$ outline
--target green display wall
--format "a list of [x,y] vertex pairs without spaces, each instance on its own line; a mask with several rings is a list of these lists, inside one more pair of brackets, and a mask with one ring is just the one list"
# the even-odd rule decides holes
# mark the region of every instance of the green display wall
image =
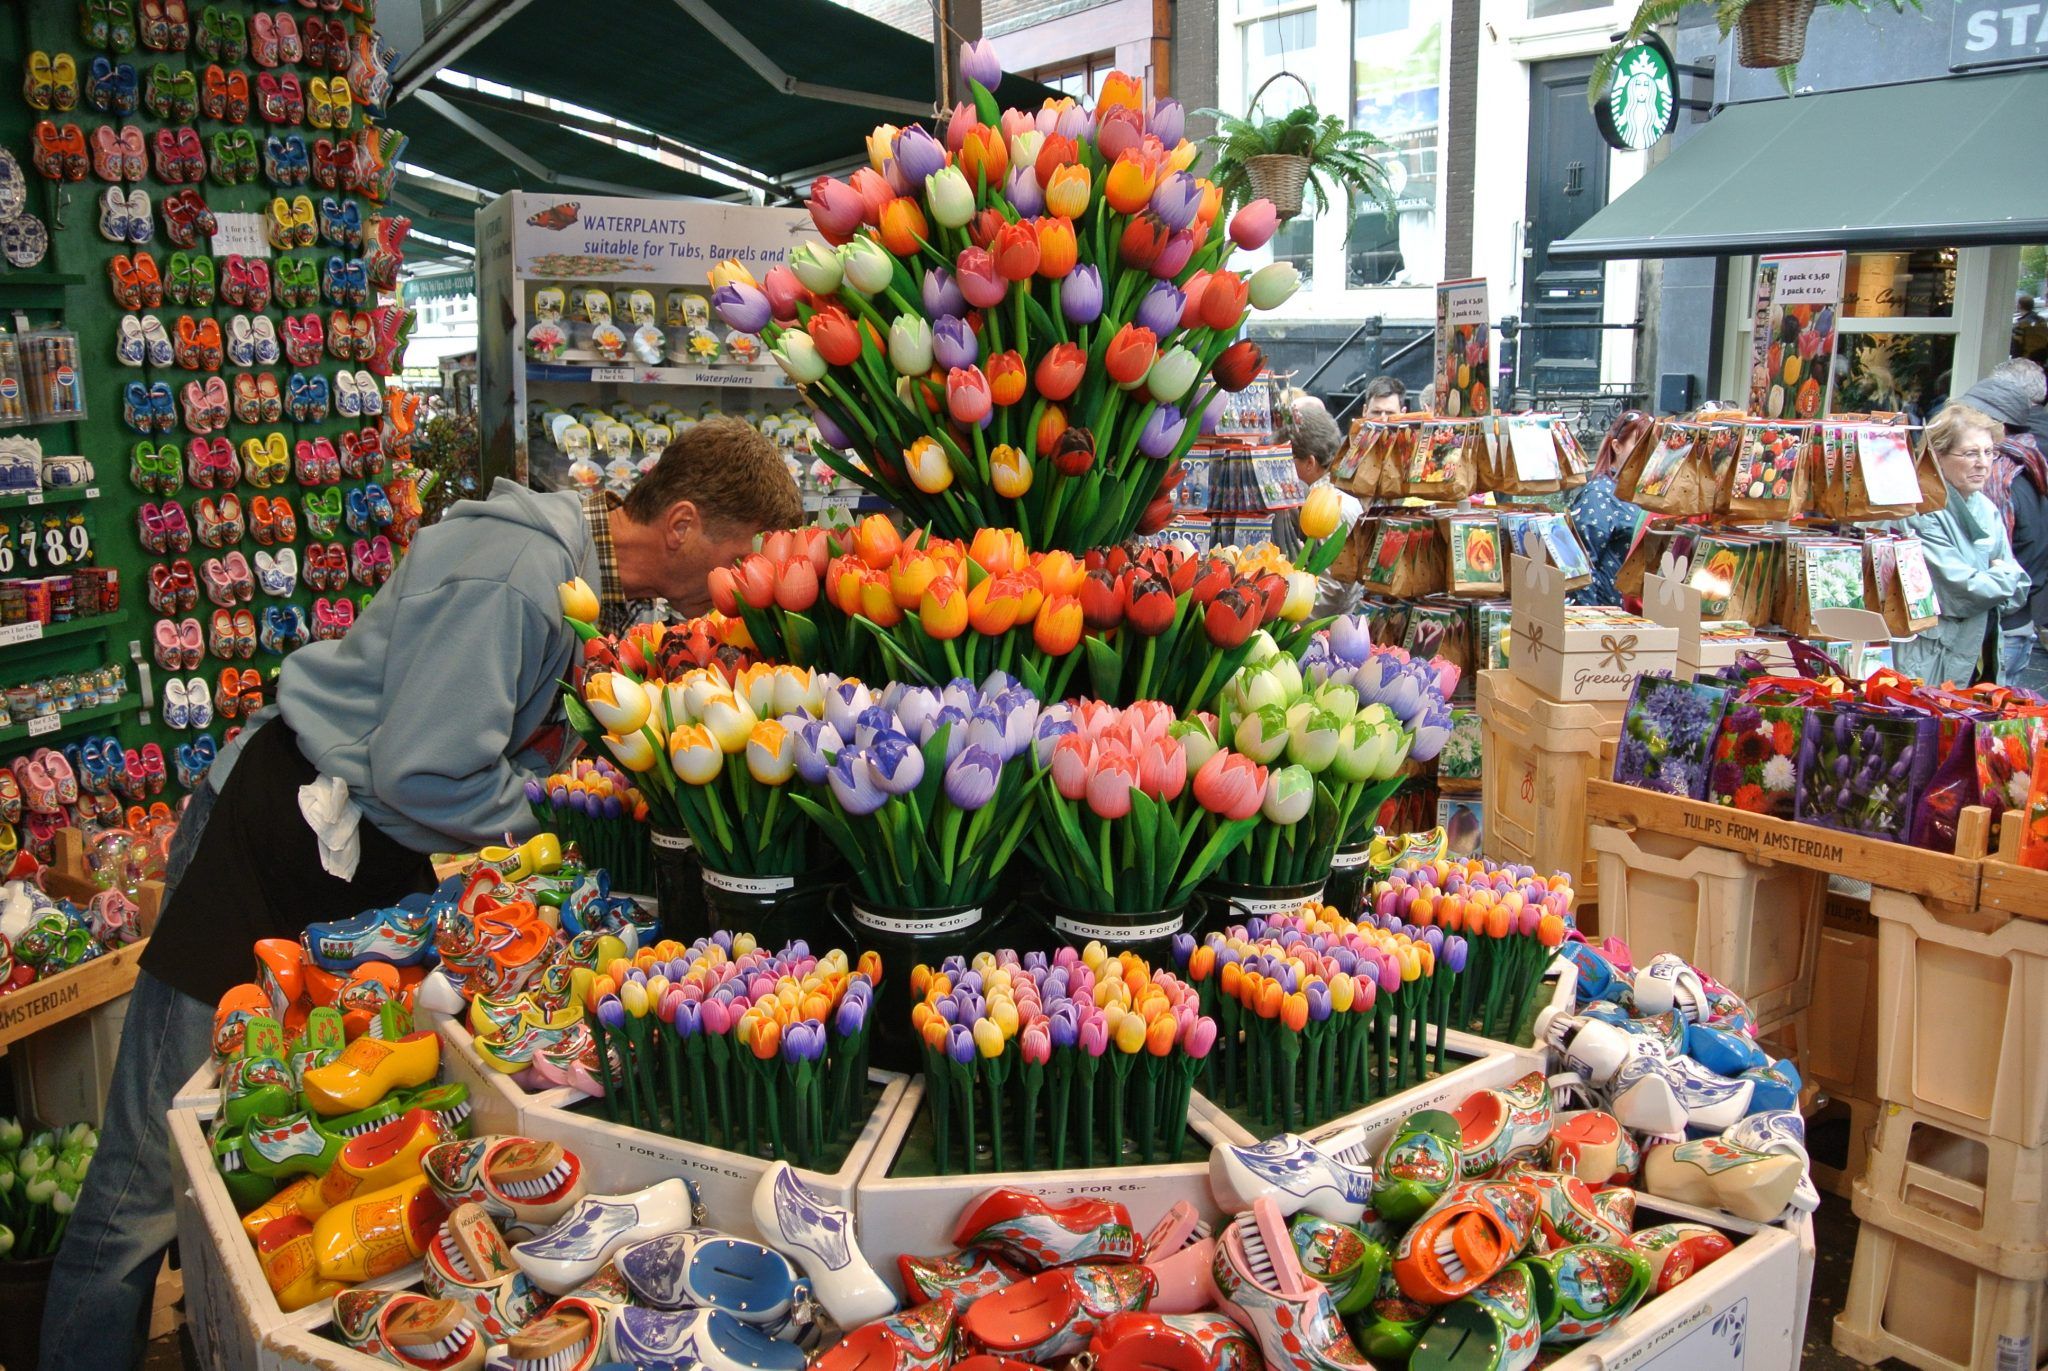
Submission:
[[[109,184],[90,174],[83,181],[55,183],[35,173],[31,156],[32,129],[40,118],[78,125],[88,139],[102,125],[137,125],[150,143],[165,124],[140,103],[133,113],[100,113],[83,96],[69,113],[31,110],[21,91],[29,52],[71,53],[84,87],[95,54],[81,31],[81,6],[69,0],[17,0],[0,12],[0,143],[13,152],[29,181],[27,209],[49,228],[51,248],[41,265],[24,271],[0,263],[0,327],[60,321],[78,334],[88,418],[10,430],[39,438],[46,454],[83,454],[97,474],[90,491],[48,493],[34,510],[28,497],[0,497],[0,531],[14,539],[24,519],[81,511],[91,532],[93,561],[121,573],[121,610],[106,619],[50,627],[39,640],[0,647],[0,686],[113,662],[123,665],[130,690],[119,706],[63,716],[54,734],[33,737],[21,721],[0,730],[0,765],[27,749],[111,732],[132,748],[154,740],[163,749],[168,779],[162,798],[176,800],[175,750],[199,735],[165,726],[160,706],[167,673],[155,662],[151,646],[158,617],[148,598],[150,569],[177,557],[152,555],[141,546],[136,517],[147,496],[130,480],[130,454],[141,437],[123,423],[123,392],[129,381],[167,381],[176,395],[202,371],[120,365],[116,350],[121,310],[110,288],[108,264],[120,252],[149,251],[163,272],[175,247],[166,241],[160,204],[174,188],[159,181],[154,157],[141,185],[156,212],[153,240],[142,249],[107,242],[99,232],[99,198]],[[354,199],[366,227],[379,210],[365,197],[316,185],[276,187],[260,171],[252,182],[226,187],[209,178],[195,187],[214,212],[261,212],[279,195]],[[324,423],[294,423],[288,409],[279,423],[232,423],[222,432],[240,452],[243,439],[281,432],[288,446],[323,435],[339,446],[342,433],[378,424],[332,412]],[[313,601],[330,593],[309,588],[303,577],[304,552],[313,540],[296,471],[283,485],[259,490],[244,479],[235,487],[246,518],[255,495],[288,497],[297,516],[301,578],[289,600],[313,623]],[[141,83],[157,63],[201,83],[209,60],[194,42],[186,51],[106,53],[111,61],[131,63]],[[196,29],[206,8],[250,18],[260,12],[343,21],[353,36],[369,28],[366,16],[219,0],[205,7],[195,1],[188,8]],[[260,150],[267,135],[342,138],[349,133],[269,124],[255,107],[240,125],[199,117],[192,121],[211,159],[211,134],[238,126],[251,131]],[[198,669],[174,674],[204,679],[212,695],[224,666],[257,669],[270,692],[283,658],[259,647],[253,659],[214,657],[211,641]],[[240,309],[217,298],[210,308],[174,305],[167,294],[156,315],[175,339],[180,315],[217,318],[224,333]],[[214,608],[204,593],[203,561],[234,549],[207,549],[195,539],[186,557],[202,582],[194,617],[210,628]],[[276,364],[220,369],[231,388],[238,372],[271,372],[284,392],[294,370],[282,356]],[[291,254],[324,267],[330,255],[362,255],[324,240]],[[175,496],[196,531],[198,500],[206,494],[187,485]],[[222,67],[247,73],[254,107],[260,67],[247,56]],[[364,369],[324,353],[308,374]],[[264,609],[287,602],[259,589],[249,607],[261,625]],[[247,532],[237,547],[251,563],[264,547]],[[181,408],[177,429],[152,441],[190,442]],[[145,708],[140,665],[146,664],[157,708]],[[343,594],[367,604],[369,589],[351,578]],[[350,548],[358,535],[344,525],[328,540]],[[210,731],[217,740],[237,723],[216,715]],[[304,87],[319,69],[285,65]],[[287,312],[274,298],[266,312],[280,328]],[[336,306],[323,296],[314,311],[324,322]],[[349,131],[363,128],[366,116],[357,104]],[[344,497],[367,480],[343,479]]]

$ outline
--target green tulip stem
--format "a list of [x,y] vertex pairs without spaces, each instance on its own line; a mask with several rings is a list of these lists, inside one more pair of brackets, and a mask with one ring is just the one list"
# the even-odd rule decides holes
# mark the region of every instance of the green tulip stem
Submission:
[[1159,1084],[1158,1061],[1147,1052],[1139,1088],[1139,1111],[1138,1134],[1141,1146],[1141,1163],[1148,1166],[1154,1164],[1157,1152],[1157,1099]]
[[616,1123],[618,1119],[618,1105],[610,1067],[610,1056],[607,1030],[593,1008],[586,1015],[591,1031],[599,1065],[598,1078],[603,1088],[601,1098],[607,1121]]
[[1068,341],[1066,322],[1062,312],[1061,300],[1063,283],[1063,278],[1054,278],[1051,283],[1051,309],[1048,314],[1053,323],[1059,341],[1063,343]]
[[975,1116],[975,1097],[972,1066],[952,1063],[963,1114],[963,1141],[965,1145],[965,1170],[969,1175],[978,1172],[978,1133]]
[[1027,279],[1012,286],[1016,329],[1015,350],[1028,368],[1029,363],[1028,326],[1026,312],[1031,280]]
[[984,1061],[988,1100],[992,1163],[994,1170],[1000,1172],[1007,1170],[1005,1163],[1004,1134],[1002,1114],[1002,1089],[1007,1073],[1006,1059],[1000,1055]]
[[1135,1056],[1119,1049],[1112,1043],[1109,1049],[1111,1060],[1111,1125],[1109,1165],[1116,1166],[1123,1164],[1123,1148],[1125,1137],[1126,1099]]
[[1068,1139],[1073,1066],[1076,1049],[1069,1047],[1056,1050],[1051,1065],[1052,1077],[1050,1135],[1052,1170],[1065,1170],[1066,1148]]
[[1095,1163],[1094,1107],[1096,1090],[1096,1078],[1100,1063],[1100,1058],[1083,1051],[1079,1054],[1081,1079],[1080,1083],[1082,1162],[1084,1169],[1093,1167]]
[[689,1080],[694,1126],[702,1141],[709,1143],[712,1138],[712,1124],[708,1104],[704,1036],[699,1034],[688,1038],[684,1045],[689,1067]]
[[1037,1121],[1039,1097],[1044,1083],[1045,1068],[1043,1064],[1020,1061],[1018,1076],[1023,1098],[1022,1124],[1023,1144],[1023,1165],[1026,1170],[1037,1170]]
[[949,1060],[943,1050],[935,1050],[927,1044],[925,1048],[927,1105],[933,1132],[933,1146],[939,1174],[949,1174],[951,1169],[950,1127],[951,1111],[948,1096]]

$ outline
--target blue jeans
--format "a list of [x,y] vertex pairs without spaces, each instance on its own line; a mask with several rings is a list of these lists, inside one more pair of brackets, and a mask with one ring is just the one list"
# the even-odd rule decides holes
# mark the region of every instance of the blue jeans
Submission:
[[[41,1371],[73,1371],[142,1364],[154,1287],[165,1250],[176,1237],[167,1122],[172,1097],[205,1060],[211,1048],[213,1008],[183,994],[144,972],[139,974],[130,997],[97,1150],[53,1266],[41,1330]],[[166,866],[166,896],[188,869],[216,796],[204,785],[193,796],[173,840]]]
[[2020,675],[2028,667],[2037,638],[2033,631],[2022,634],[2001,634],[1999,640],[2000,667],[1999,682],[2008,685],[2016,683]]

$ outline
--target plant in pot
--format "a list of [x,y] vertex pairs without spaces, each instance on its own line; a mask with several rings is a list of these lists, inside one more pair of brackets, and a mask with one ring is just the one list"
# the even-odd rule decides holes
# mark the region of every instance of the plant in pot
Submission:
[[1218,128],[1204,143],[1216,159],[1210,175],[1229,206],[1262,198],[1271,201],[1283,222],[1302,212],[1305,192],[1312,196],[1318,214],[1327,209],[1338,192],[1345,191],[1377,201],[1391,214],[1393,201],[1386,169],[1380,158],[1389,145],[1367,130],[1349,128],[1340,115],[1322,115],[1311,102],[1272,119],[1259,116],[1257,106],[1266,89],[1283,76],[1302,84],[1292,73],[1282,72],[1269,79],[1255,93],[1243,118],[1214,108],[1198,112],[1215,118]]
[[[1738,61],[1741,66],[1756,69],[1778,69],[1789,93],[1797,63],[1803,55],[1808,22],[1821,0],[1720,0],[1715,9],[1721,37],[1736,33]],[[1675,21],[1690,0],[1643,0],[1620,39],[1597,58],[1587,86],[1589,106],[1604,99],[1621,54],[1656,28]],[[1870,12],[1874,6],[1867,0],[1825,0],[1832,8]],[[1883,0],[1897,13],[1922,9],[1921,0]]]

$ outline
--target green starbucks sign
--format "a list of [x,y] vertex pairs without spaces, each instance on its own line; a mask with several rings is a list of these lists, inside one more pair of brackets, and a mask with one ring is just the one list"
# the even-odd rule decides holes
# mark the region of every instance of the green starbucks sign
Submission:
[[1596,123],[1604,139],[1617,150],[1640,151],[1648,149],[1674,128],[1678,103],[1677,80],[1672,55],[1664,43],[1655,36],[1648,36],[1624,48],[1615,64],[1610,85],[1594,109]]

